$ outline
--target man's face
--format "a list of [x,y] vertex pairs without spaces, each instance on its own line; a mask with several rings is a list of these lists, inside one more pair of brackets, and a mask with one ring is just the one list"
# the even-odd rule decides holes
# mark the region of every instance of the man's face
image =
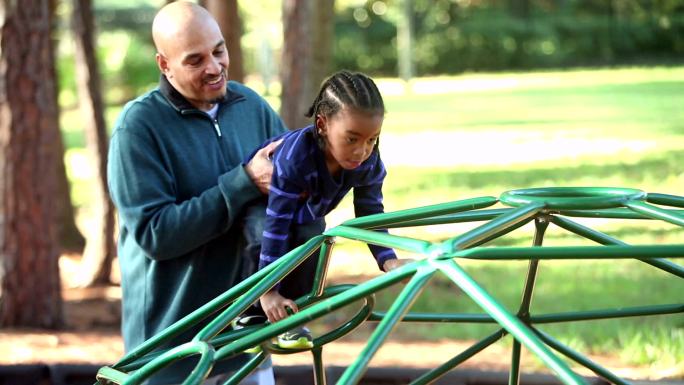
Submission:
[[163,52],[157,53],[157,62],[161,71],[175,88],[194,106],[202,110],[208,110],[225,95],[229,60],[227,49],[220,31],[217,27],[208,26],[190,31],[182,31],[173,38],[166,42]]

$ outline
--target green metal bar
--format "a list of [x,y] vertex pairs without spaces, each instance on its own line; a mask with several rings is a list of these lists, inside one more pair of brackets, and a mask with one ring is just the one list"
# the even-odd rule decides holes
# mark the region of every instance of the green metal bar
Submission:
[[480,246],[500,237],[504,235],[514,231],[523,226],[527,224],[535,218],[533,217],[529,217],[525,219],[508,227],[504,228],[497,232],[470,245],[469,248],[474,248]]
[[193,385],[198,384],[205,379],[213,366],[214,350],[208,343],[200,341],[195,341],[180,345],[174,348],[169,350],[148,363],[128,377],[121,385],[136,385],[141,383],[155,373],[167,366],[183,358],[194,355],[200,355],[199,361],[185,380],[181,385]]
[[544,208],[544,204],[539,203],[522,206],[510,211],[500,216],[495,219],[465,233],[459,236],[447,240],[442,243],[444,252],[448,253],[467,248],[481,240],[485,239],[495,234],[508,227],[512,226],[537,214],[540,210]]
[[[517,315],[523,320],[528,319],[530,312],[530,307],[537,274],[539,261],[535,259],[531,259],[529,263],[527,275],[524,288],[520,307]],[[533,240],[533,247],[540,247],[543,242],[545,232],[548,227],[549,222],[547,216],[535,218],[535,232]]]
[[348,226],[365,228],[379,226],[388,226],[394,223],[431,217],[463,211],[483,208],[491,206],[498,202],[498,198],[488,196],[473,198],[421,207],[371,215],[352,219],[342,223],[343,226]]
[[316,236],[304,244],[285,254],[279,259],[284,259],[287,261],[281,264],[259,283],[250,289],[231,305],[204,327],[193,339],[195,341],[207,341],[213,338],[229,325],[232,320],[259,299],[258,298],[269,290],[275,285],[320,247],[320,245],[324,239],[323,236]]
[[323,292],[329,264],[334,244],[334,238],[326,238],[325,242],[322,244],[319,255],[319,260],[317,266],[316,271],[313,278],[314,279],[312,287],[311,295],[315,297],[321,296]]
[[[289,261],[286,258],[282,258],[273,263],[242,281],[235,286],[186,316],[171,325],[156,335],[150,338],[140,345],[132,350],[113,366],[117,368],[127,365],[139,359],[162,344],[170,340],[185,331],[190,327],[200,322],[234,300],[248,289],[258,284],[261,280],[269,275],[274,270]],[[320,238],[312,238],[311,242],[315,239],[323,239],[322,235]],[[299,247],[304,248],[306,244]]]
[[[538,269],[539,261],[532,258],[529,262],[527,274],[525,281],[521,302],[518,312],[518,317],[524,322],[528,322],[530,314],[530,307]],[[518,385],[520,381],[520,369],[521,347],[519,340],[514,340],[513,344],[511,360],[511,369],[509,375],[509,385]],[[540,216],[535,218],[535,233],[533,239],[533,247],[539,247],[543,244],[544,235],[549,223],[547,216]]]
[[[550,216],[550,220],[555,224],[562,228],[604,245],[616,245],[627,246],[629,245],[606,234],[592,229],[565,218],[554,216]],[[675,275],[684,278],[684,267],[662,258],[650,259],[645,259],[637,258],[638,260]]]
[[678,207],[684,207],[684,197],[666,194],[654,193],[648,193],[647,196],[646,201],[652,203],[656,204],[663,205]]
[[223,347],[216,352],[216,361],[239,353],[248,348],[293,328],[320,317],[340,308],[399,282],[413,275],[418,267],[426,264],[427,260],[421,260],[401,267],[374,278],[362,285],[358,285],[335,296],[321,301],[282,320],[264,327],[258,331],[246,336]]
[[339,236],[350,239],[387,247],[396,248],[422,254],[426,254],[432,245],[431,242],[398,236],[376,231],[361,229],[341,225],[328,230],[324,234],[328,236]]
[[[260,328],[260,326],[248,326],[238,330],[231,330],[221,334],[210,341],[209,344],[216,349],[234,340],[251,333]],[[142,357],[125,365],[120,366],[116,369],[126,372],[129,372],[137,369],[164,353],[164,351],[155,351],[150,353],[149,353]]]
[[647,194],[641,190],[626,188],[604,187],[546,187],[542,188],[532,188],[507,191],[500,195],[499,200],[503,203],[512,206],[521,206],[532,203],[542,203],[548,208],[553,210],[572,209],[600,209],[615,208],[623,206],[624,202],[631,200],[640,200],[645,198]]
[[262,350],[260,353],[254,354],[252,358],[229,378],[221,385],[237,385],[247,376],[264,362],[267,356]]
[[680,226],[684,226],[684,217],[673,213],[672,212],[647,203],[640,201],[630,201],[625,203],[625,206],[639,213],[646,215],[655,219],[660,219],[667,222]]
[[[626,208],[616,208],[612,209],[592,210],[559,210],[558,214],[566,216],[575,217],[599,218],[614,219],[625,219],[648,220],[653,220],[653,218],[633,211]],[[672,214],[682,216],[684,215],[684,210],[664,210]]]
[[[409,312],[402,318],[402,322],[424,322],[455,323],[496,323],[496,320],[487,314],[441,314],[419,313]],[[371,322],[377,322],[382,320],[386,316],[386,312],[374,311],[367,320]]]
[[557,351],[573,360],[614,384],[623,385],[630,385],[631,383],[617,376],[608,370],[577,352],[564,345],[539,329],[534,329],[535,333],[548,345]]
[[365,296],[365,304],[360,308],[358,313],[348,321],[334,330],[316,338],[314,341],[315,346],[321,346],[338,339],[356,329],[362,322],[366,320],[370,314],[375,303],[374,295]]
[[516,339],[514,339],[512,348],[511,359],[511,366],[509,374],[509,382],[508,380],[509,385],[518,385],[520,380],[520,370],[521,350],[521,346],[520,342]]
[[684,257],[684,244],[678,245],[645,245],[623,246],[579,246],[573,247],[551,246],[537,248],[533,247],[478,248],[459,251],[451,257],[484,260],[525,260],[530,258],[541,259],[617,259],[640,258],[651,260],[655,258],[673,258]]
[[512,210],[512,208],[503,208],[499,209],[490,209],[473,211],[461,212],[454,214],[450,214],[427,218],[417,219],[401,222],[392,223],[391,225],[380,225],[368,227],[367,229],[382,228],[389,228],[414,227],[458,223],[481,221],[493,219]]
[[523,324],[520,320],[509,313],[499,304],[469,276],[460,266],[452,260],[427,260],[444,273],[478,304],[482,308],[519,341],[535,354],[552,370],[556,373],[561,381],[567,384],[584,384],[583,379],[571,371],[567,364],[554,355],[534,334],[528,327]]
[[449,371],[502,338],[506,333],[505,329],[500,329],[486,337],[438,367],[425,373],[410,383],[410,385],[426,385],[431,383],[448,372]]
[[599,231],[590,228],[568,219],[556,216],[550,216],[550,221],[560,227],[576,234],[603,245],[621,245],[628,246],[628,244]]
[[616,309],[604,309],[585,311],[557,313],[530,316],[530,321],[532,324],[564,322],[593,320],[628,317],[684,313],[684,304],[666,304],[662,305],[657,305],[633,307]]
[[376,329],[370,337],[368,342],[365,347],[359,354],[357,358],[344,372],[336,384],[357,384],[367,369],[369,362],[397,324],[408,310],[425,285],[436,271],[434,268],[423,267],[418,269],[416,273],[408,283],[388,310],[387,315],[378,325]]
[[322,346],[314,347],[311,351],[313,358],[313,365],[314,385],[326,385],[326,375],[322,357]]

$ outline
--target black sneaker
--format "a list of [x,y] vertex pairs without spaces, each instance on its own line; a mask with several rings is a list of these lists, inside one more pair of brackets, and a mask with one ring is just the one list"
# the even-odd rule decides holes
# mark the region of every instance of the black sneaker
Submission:
[[[253,315],[249,316],[240,316],[235,319],[231,323],[233,330],[238,330],[250,326],[259,325],[263,324],[267,322],[267,317],[260,315]],[[255,354],[261,352],[261,348],[260,344],[245,350],[246,353]]]
[[277,345],[281,348],[286,349],[308,349],[313,348],[313,339],[310,330],[303,326],[291,330],[284,333],[278,336],[277,341],[278,341]]

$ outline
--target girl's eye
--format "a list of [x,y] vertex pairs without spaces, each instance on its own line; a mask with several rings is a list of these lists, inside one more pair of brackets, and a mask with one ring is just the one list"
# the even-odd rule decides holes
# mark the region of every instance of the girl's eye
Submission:
[[346,142],[352,144],[350,143],[354,143],[358,140],[356,138],[348,137],[346,138]]

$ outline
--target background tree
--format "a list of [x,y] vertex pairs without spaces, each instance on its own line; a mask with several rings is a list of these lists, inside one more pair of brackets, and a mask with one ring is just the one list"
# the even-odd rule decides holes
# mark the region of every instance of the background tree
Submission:
[[414,55],[413,50],[413,5],[411,0],[401,0],[401,4],[402,12],[401,11],[397,23],[397,56],[398,74],[400,78],[406,82],[411,80],[415,71],[413,60]]
[[228,74],[230,79],[243,83],[245,71],[244,72],[243,56],[240,41],[242,34],[242,24],[239,14],[237,0],[205,0],[206,7],[217,21],[219,25],[228,48],[230,63]]
[[334,27],[334,0],[326,0],[306,2],[299,2],[295,0],[283,0],[283,52],[280,70],[280,77],[282,85],[280,114],[287,126],[291,128],[303,127],[311,121],[305,117],[306,111],[316,94],[322,81],[329,72],[332,55],[332,42]]
[[[57,234],[62,252],[63,251],[82,253],[85,243],[85,239],[76,225],[75,216],[70,194],[70,184],[67,175],[64,160],[64,154],[65,150],[60,130],[59,121],[55,121],[53,127],[56,131],[54,144],[56,153],[58,158],[55,163],[57,170],[57,187],[55,201],[55,211],[57,227]],[[59,83],[54,62],[54,49],[57,45],[57,41],[55,37],[57,23],[55,15],[55,11],[58,4],[58,0],[50,0],[50,33],[52,40],[51,44],[53,49],[50,72],[52,73],[51,78],[56,80],[51,83],[53,87],[54,99],[58,101],[58,93]],[[57,105],[58,114],[59,116],[59,105]]]
[[21,326],[56,328],[63,324],[58,261],[59,251],[54,222],[54,198],[56,189],[55,166],[56,157],[54,142],[56,138],[57,107],[55,98],[50,30],[49,0],[28,0],[24,1],[0,0],[0,169],[2,173],[0,180],[0,289],[0,327]]
[[93,43],[94,35],[93,17],[91,0],[73,0],[72,29],[74,36],[77,89],[85,129],[86,145],[89,156],[95,169],[95,187],[94,215],[95,225],[90,228],[82,260],[84,267],[81,285],[86,286],[109,282],[112,262],[115,254],[114,231],[114,207],[109,197],[106,176],[106,159],[108,144],[108,135],[104,119],[99,70]]

